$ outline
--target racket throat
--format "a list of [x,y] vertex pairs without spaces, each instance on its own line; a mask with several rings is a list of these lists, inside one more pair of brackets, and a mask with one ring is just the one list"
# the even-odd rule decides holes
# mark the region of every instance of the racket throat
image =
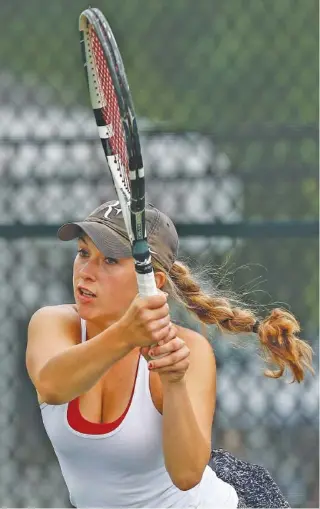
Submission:
[[140,295],[144,297],[154,295],[158,293],[151,260],[151,256],[146,239],[139,241],[134,241],[132,247],[132,252],[134,257],[136,274],[137,276],[138,290]]
[[132,252],[135,262],[135,266],[137,273],[142,274],[152,273],[153,269],[151,260],[151,256],[146,239],[142,240],[134,241],[132,245]]

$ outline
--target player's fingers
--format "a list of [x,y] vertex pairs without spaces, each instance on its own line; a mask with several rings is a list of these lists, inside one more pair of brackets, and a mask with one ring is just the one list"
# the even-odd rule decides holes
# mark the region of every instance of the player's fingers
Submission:
[[190,356],[190,351],[188,347],[184,344],[181,348],[175,351],[165,354],[164,356],[152,358],[152,360],[149,364],[149,369],[158,369],[171,366],[176,365],[184,359]]
[[[189,367],[190,363],[188,356],[177,363],[173,365],[166,366],[157,368],[158,367],[149,367],[150,371],[155,372],[159,374],[170,373],[174,373],[186,371]],[[156,361],[152,360],[151,363],[152,364]]]
[[166,341],[171,329],[170,324],[169,324],[152,333],[152,337],[155,345],[162,341]]
[[165,355],[174,351],[178,350],[183,347],[185,343],[184,342],[181,338],[176,337],[175,331],[173,330],[174,331],[170,331],[164,342],[164,343],[165,344],[159,345],[159,341],[157,346],[152,347],[152,351],[149,353],[153,356]]
[[144,322],[151,325],[154,321],[160,320],[169,316],[169,307],[167,303],[164,304],[164,305],[159,308],[150,310],[152,309],[143,308],[138,311],[140,319]]
[[157,341],[158,346],[162,346],[170,341],[177,336],[177,328],[171,323],[170,322],[167,335],[165,335],[162,339]]
[[151,332],[155,332],[160,331],[166,327],[170,327],[171,319],[170,321],[170,316],[168,313],[167,315],[158,319],[150,321],[147,325],[147,329]]
[[167,301],[167,296],[168,295],[163,292],[159,293],[159,294],[147,297],[142,298],[141,300],[145,303],[147,308],[150,309],[157,309],[163,306]]
[[[176,333],[177,331],[175,326],[171,323],[170,323],[168,327],[159,332],[158,340],[155,342],[149,350],[149,354],[148,355],[152,358],[167,355],[167,353],[159,353],[159,350],[157,350],[159,344],[163,345],[170,341],[174,338],[176,337]],[[158,352],[155,355],[154,352]],[[160,338],[162,337],[163,339]]]

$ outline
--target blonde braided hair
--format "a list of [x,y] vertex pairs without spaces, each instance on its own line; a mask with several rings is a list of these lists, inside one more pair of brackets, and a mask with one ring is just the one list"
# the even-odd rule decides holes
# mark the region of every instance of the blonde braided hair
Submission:
[[268,377],[277,378],[282,376],[287,366],[293,374],[293,381],[301,382],[304,378],[305,368],[314,373],[312,366],[312,349],[307,343],[296,336],[300,331],[299,323],[291,313],[284,309],[276,308],[271,311],[270,315],[263,319],[258,319],[254,312],[246,307],[234,306],[231,300],[220,292],[206,293],[197,282],[187,265],[179,261],[175,262],[169,272],[165,271],[157,261],[153,260],[154,270],[166,273],[167,280],[164,289],[173,298],[183,304],[185,308],[198,317],[202,324],[214,324],[222,331],[226,331],[234,334],[256,332],[263,352],[267,362],[274,363],[279,369],[275,371],[266,370],[264,374]]

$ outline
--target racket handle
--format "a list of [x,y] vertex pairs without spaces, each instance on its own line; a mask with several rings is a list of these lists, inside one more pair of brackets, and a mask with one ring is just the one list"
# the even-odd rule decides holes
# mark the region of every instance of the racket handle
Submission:
[[146,297],[158,294],[158,290],[156,284],[154,274],[153,272],[148,272],[150,273],[144,274],[137,273],[137,277],[139,294],[143,297]]
[[[136,273],[137,277],[139,294],[143,297],[151,296],[153,295],[157,295],[158,293],[158,288],[157,288],[155,280],[153,271],[146,274],[144,274]],[[149,354],[150,358],[154,359],[162,357],[163,357],[167,354],[163,354],[158,356],[152,356]],[[157,346],[157,344],[153,344],[150,348],[156,346]]]

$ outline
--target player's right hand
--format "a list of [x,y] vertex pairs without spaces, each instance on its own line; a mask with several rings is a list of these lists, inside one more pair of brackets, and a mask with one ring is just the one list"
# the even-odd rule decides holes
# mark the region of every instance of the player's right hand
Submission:
[[141,348],[153,345],[162,340],[166,339],[170,331],[172,325],[170,320],[169,309],[167,302],[167,297],[165,293],[161,292],[155,296],[143,297],[137,295],[126,312],[121,318],[119,323],[124,329],[127,341],[130,347],[137,347]]

